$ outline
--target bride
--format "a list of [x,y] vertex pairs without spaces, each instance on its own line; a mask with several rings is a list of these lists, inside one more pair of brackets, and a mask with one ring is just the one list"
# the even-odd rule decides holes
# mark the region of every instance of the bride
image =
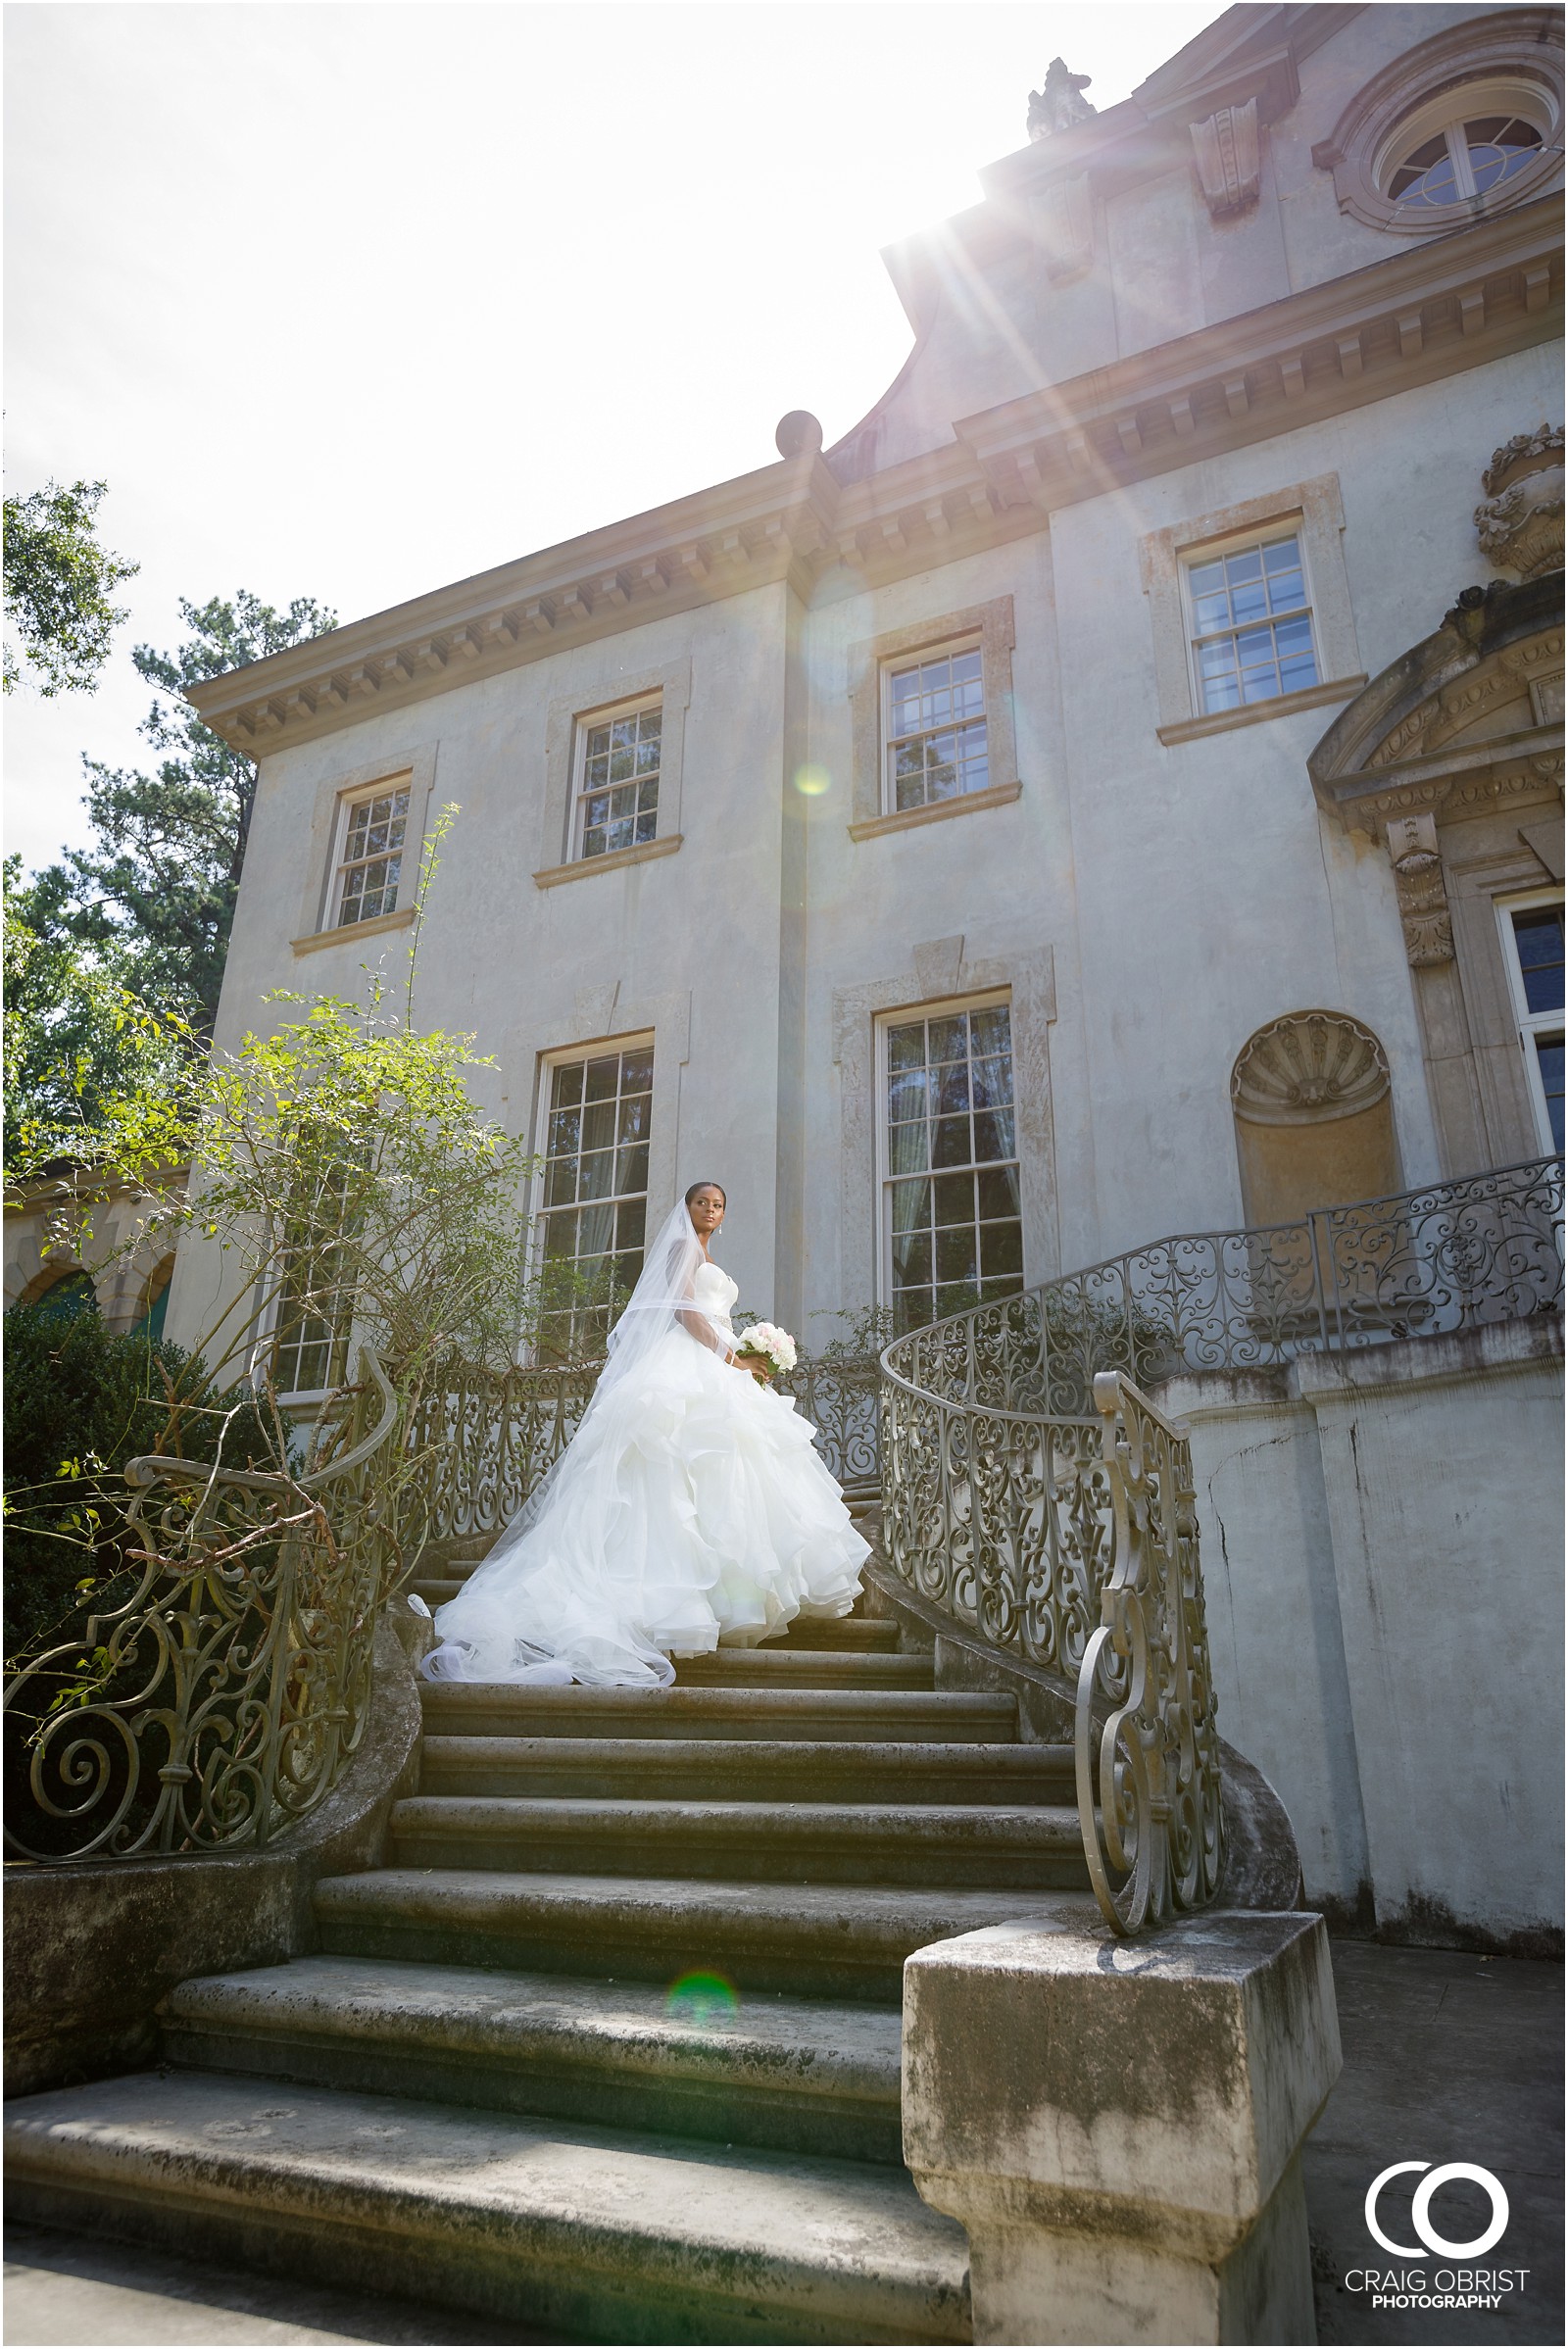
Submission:
[[838,1617],[851,1611],[868,1545],[852,1527],[839,1488],[813,1449],[811,1427],[738,1348],[730,1318],[738,1287],[708,1255],[727,1204],[720,1185],[693,1185],[655,1239],[632,1296],[610,1338],[607,1363],[573,1441],[458,1595],[435,1613],[440,1643],[423,1665],[430,1679],[615,1687],[669,1685],[675,1674],[669,1657],[707,1653],[719,1644],[755,1645],[801,1616]]

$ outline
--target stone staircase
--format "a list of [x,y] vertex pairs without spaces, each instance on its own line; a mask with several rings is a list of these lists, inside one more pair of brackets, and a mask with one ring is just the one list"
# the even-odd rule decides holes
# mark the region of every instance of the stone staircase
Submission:
[[[8,2204],[20,2216],[469,2309],[567,2339],[862,2342],[968,2340],[967,2249],[961,2229],[921,2203],[900,2158],[900,2000],[904,1958],[924,1943],[1087,1899],[1068,1748],[1023,1742],[1012,1696],[937,1690],[929,1654],[898,1653],[896,1626],[859,1615],[683,1666],[667,1691],[427,1687],[419,1792],[395,1806],[387,1866],[317,1885],[318,1953],[275,1967],[186,1982],[166,2002],[163,2069],[22,2100],[8,2109]],[[438,1604],[473,1560],[460,1558],[420,1587]]]

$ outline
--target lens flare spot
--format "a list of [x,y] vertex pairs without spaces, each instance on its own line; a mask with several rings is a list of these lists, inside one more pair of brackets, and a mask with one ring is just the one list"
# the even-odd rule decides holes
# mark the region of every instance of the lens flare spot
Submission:
[[831,789],[832,777],[826,767],[816,763],[806,762],[797,769],[794,779],[796,789],[803,797],[813,798],[825,795]]
[[707,1971],[692,1971],[682,1976],[670,1985],[666,1998],[666,2014],[701,2028],[720,2027],[734,2020],[739,2010],[738,1995],[732,1983],[721,1975]]

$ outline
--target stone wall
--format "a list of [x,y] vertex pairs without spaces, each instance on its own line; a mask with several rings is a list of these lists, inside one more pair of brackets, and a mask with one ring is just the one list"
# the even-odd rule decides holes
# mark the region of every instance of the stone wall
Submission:
[[1278,1787],[1296,1830],[1308,1904],[1387,1937],[1531,1952],[1561,1945],[1563,1793],[1558,1760],[1562,1698],[1562,1319],[1556,1316],[1300,1360],[1287,1369],[1182,1376],[1156,1391],[1161,1406],[1190,1424],[1221,1729]]

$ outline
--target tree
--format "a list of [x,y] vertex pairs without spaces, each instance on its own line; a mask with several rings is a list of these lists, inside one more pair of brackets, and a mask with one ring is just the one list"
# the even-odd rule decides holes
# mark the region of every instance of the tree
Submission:
[[23,877],[20,856],[6,857],[3,870],[3,996],[5,1046],[4,1172],[8,1186],[30,1182],[62,1159],[89,1167],[97,1157],[97,1131],[111,1100],[139,1092],[155,1102],[169,1096],[194,1041],[178,1014],[159,1016],[140,1002],[127,985],[126,956],[112,944],[95,952],[83,951],[59,920],[64,875],[59,867],[29,882]]
[[53,925],[89,950],[114,950],[126,984],[150,1003],[176,1004],[206,1033],[215,1018],[256,788],[257,765],[206,726],[180,697],[191,684],[276,653],[336,626],[336,614],[309,599],[297,599],[280,612],[242,589],[231,602],[215,598],[202,608],[180,603],[189,637],[172,653],[138,645],[131,656],[140,674],[159,690],[139,733],[162,758],[154,775],[84,759],[87,809],[97,837],[92,848],[73,851],[39,878]]
[[96,539],[96,513],[107,483],[78,481],[66,490],[52,482],[24,498],[4,499],[4,582],[8,626],[17,641],[5,643],[3,688],[8,694],[26,677],[46,699],[65,691],[92,691],[109,653],[111,632],[127,614],[109,601],[113,589],[140,569],[102,547]]

